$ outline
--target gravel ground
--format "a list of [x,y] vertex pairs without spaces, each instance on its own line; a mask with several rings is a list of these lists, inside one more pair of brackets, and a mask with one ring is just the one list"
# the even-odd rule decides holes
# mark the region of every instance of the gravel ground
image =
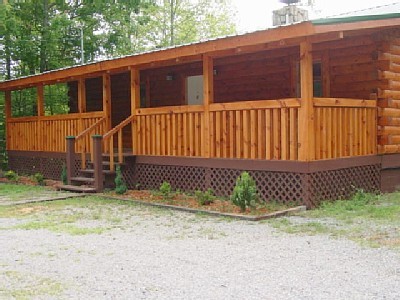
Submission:
[[400,299],[400,256],[398,252],[385,249],[364,248],[351,241],[334,239],[324,236],[303,236],[286,234],[273,229],[269,222],[255,223],[243,221],[235,221],[160,210],[144,207],[131,207],[129,211],[109,210],[123,221],[113,226],[109,218],[96,220],[80,220],[77,225],[89,227],[103,227],[108,229],[100,234],[74,235],[40,229],[36,230],[18,229],[14,226],[27,221],[13,218],[0,219],[0,299],[154,299]]

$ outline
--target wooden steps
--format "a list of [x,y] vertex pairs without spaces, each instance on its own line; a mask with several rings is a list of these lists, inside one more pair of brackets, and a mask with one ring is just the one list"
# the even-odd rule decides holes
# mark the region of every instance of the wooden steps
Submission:
[[[77,174],[68,181],[72,184],[62,185],[58,186],[62,190],[77,192],[88,193],[92,193],[101,192],[96,190],[96,184],[94,176],[95,172],[94,166],[93,162],[88,162],[87,169],[83,169],[79,170]],[[109,188],[114,188],[115,171],[110,171],[110,159],[109,155],[103,154],[102,157],[102,162],[103,186]]]
[[74,192],[87,193],[96,193],[96,189],[93,187],[84,186],[68,185],[61,185],[57,187],[62,190]]

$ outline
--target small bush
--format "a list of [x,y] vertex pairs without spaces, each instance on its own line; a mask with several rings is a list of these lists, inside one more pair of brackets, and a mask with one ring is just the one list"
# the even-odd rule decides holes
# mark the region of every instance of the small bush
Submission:
[[62,169],[61,176],[61,180],[64,185],[67,185],[68,184],[67,173],[67,169],[65,164],[63,164]]
[[209,188],[208,190],[204,192],[200,191],[199,190],[195,192],[195,196],[199,204],[199,205],[203,206],[205,205],[209,205],[214,202],[215,197],[214,196],[214,192],[213,190]]
[[232,203],[240,208],[243,213],[247,208],[254,208],[258,201],[258,197],[257,190],[255,182],[252,178],[247,172],[243,172],[237,179],[231,198]]
[[124,181],[122,174],[121,169],[119,165],[117,165],[116,170],[116,174],[115,183],[116,187],[115,188],[115,192],[118,194],[122,194],[126,193],[127,189],[127,187]]
[[159,189],[160,192],[164,200],[168,200],[172,198],[172,189],[170,183],[164,181],[161,185]]
[[33,175],[33,179],[37,182],[37,184],[42,186],[43,184],[44,186],[44,177],[41,173],[37,173]]
[[3,175],[7,178],[7,179],[11,181],[16,182],[18,181],[19,177],[16,172],[15,172],[11,170],[10,170],[8,171]]

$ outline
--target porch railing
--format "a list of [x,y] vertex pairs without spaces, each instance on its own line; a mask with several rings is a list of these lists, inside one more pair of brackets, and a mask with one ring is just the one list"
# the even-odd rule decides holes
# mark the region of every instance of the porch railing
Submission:
[[[202,105],[136,109],[135,114],[125,120],[119,125],[107,132],[103,120],[104,116],[103,112],[96,112],[56,116],[12,118],[8,120],[9,150],[48,151],[61,152],[65,151],[65,135],[77,136],[77,152],[85,153],[92,152],[89,135],[99,134],[104,136],[104,150],[109,153],[112,161],[114,157],[115,141],[117,141],[118,161],[122,162],[123,138],[122,129],[132,125],[132,142],[133,154],[140,155],[173,156],[277,160],[298,160],[299,146],[299,114],[301,104],[299,99],[274,100],[246,101],[231,103],[215,103],[210,105],[207,112]],[[377,109],[376,100],[339,99],[331,98],[313,98],[313,114],[315,145],[315,159],[327,159],[351,156],[377,154]],[[207,113],[209,122],[207,128],[205,122]],[[80,139],[85,144],[80,146]]]
[[210,151],[211,157],[227,158],[262,159],[295,160],[298,158],[298,112],[300,105],[299,99],[285,99],[283,100],[269,100],[214,104],[210,105]]
[[136,146],[135,153],[139,155],[156,155],[179,156],[204,156],[204,111],[203,106],[178,106],[174,107],[153,108],[137,109],[136,133],[134,136]]
[[76,136],[75,143],[76,151],[81,154],[81,165],[82,169],[86,169],[86,157],[89,152],[91,161],[95,160],[94,159],[94,152],[92,135],[102,135],[106,130],[105,126],[107,118],[103,117],[91,125],[87,127],[85,127],[86,129]]
[[351,156],[357,156],[377,154],[377,111],[376,100],[337,99],[331,98],[314,98],[315,147],[315,155],[316,159],[328,159]]
[[[65,136],[75,136],[82,132],[84,129],[90,127],[98,121],[104,116],[103,112],[90,112],[88,113],[76,113],[72,114],[48,116],[11,118],[7,120],[7,131],[9,144],[7,146],[7,150],[35,151],[58,152],[66,152],[66,147]],[[103,131],[99,133],[104,134],[105,127]]]

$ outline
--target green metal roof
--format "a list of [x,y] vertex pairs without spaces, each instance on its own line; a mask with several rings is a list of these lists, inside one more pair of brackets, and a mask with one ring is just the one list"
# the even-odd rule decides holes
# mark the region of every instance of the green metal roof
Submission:
[[389,13],[391,14],[373,15],[356,16],[350,17],[343,17],[331,18],[327,18],[312,20],[312,24],[317,25],[327,25],[343,23],[350,23],[364,21],[382,20],[385,19],[400,18],[400,13]]
[[344,23],[349,23],[363,21],[381,20],[386,19],[396,18],[400,18],[400,0],[399,2],[383,5],[368,8],[355,11],[348,12],[337,15],[331,16],[321,19],[312,20],[311,22],[316,25],[324,25]]

